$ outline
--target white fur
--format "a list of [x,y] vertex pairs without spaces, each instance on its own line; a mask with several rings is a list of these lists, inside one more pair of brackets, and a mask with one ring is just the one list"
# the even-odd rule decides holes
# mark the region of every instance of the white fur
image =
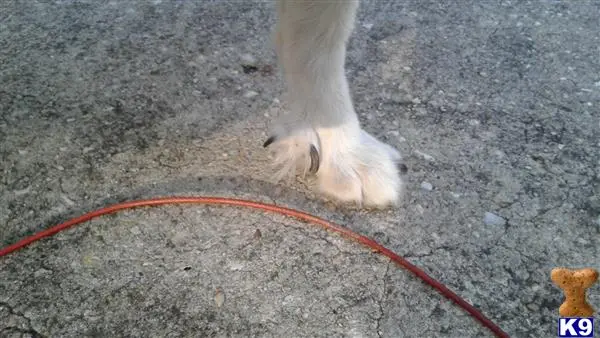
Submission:
[[311,143],[320,153],[320,166],[316,175],[319,190],[325,194],[343,202],[354,202],[363,205],[382,207],[399,202],[402,186],[397,166],[400,156],[395,149],[379,141],[361,129],[352,101],[344,69],[347,42],[353,29],[358,1],[292,0],[280,0],[278,4],[278,21],[275,33],[275,41],[279,60],[282,67],[289,94],[290,115],[292,119],[273,132],[277,141],[271,146],[275,154],[275,163],[288,173],[300,171],[306,173],[310,164],[309,150]]

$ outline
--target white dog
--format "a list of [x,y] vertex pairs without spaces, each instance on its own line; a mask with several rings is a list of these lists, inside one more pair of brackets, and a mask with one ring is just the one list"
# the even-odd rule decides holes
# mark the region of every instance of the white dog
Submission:
[[402,189],[402,184],[398,167],[400,155],[395,149],[379,141],[362,129],[355,112],[345,72],[346,45],[353,28],[359,0],[279,0],[277,7],[278,20],[274,36],[279,62],[283,70],[289,97],[290,119],[279,124],[265,144],[275,154],[275,163],[283,167],[283,171],[289,173],[298,170],[316,175],[318,188],[321,192],[340,201],[357,203],[364,206],[383,207],[399,202]]

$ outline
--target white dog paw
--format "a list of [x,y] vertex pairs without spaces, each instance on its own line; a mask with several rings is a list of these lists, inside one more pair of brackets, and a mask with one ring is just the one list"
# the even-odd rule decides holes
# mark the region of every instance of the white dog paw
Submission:
[[356,128],[340,128],[314,130],[310,128],[302,128],[288,133],[280,132],[269,138],[265,143],[265,147],[269,146],[273,153],[275,164],[280,167],[279,178],[286,174],[316,174],[318,190],[328,196],[342,202],[351,202],[370,207],[384,207],[397,204],[400,199],[402,191],[402,182],[399,173],[407,167],[400,163],[401,159],[400,154],[392,147],[379,141],[363,130]]

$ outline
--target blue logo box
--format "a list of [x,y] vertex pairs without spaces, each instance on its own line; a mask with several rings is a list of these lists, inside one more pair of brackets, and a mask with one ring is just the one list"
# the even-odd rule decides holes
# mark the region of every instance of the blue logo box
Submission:
[[584,318],[570,318],[567,317],[563,318],[558,318],[558,338],[571,338],[590,337],[594,337],[594,317]]

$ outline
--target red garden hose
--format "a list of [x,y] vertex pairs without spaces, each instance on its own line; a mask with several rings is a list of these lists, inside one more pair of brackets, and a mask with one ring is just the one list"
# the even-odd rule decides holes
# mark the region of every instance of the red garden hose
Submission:
[[215,197],[165,197],[119,203],[77,217],[26,238],[16,243],[0,249],[0,257],[5,256],[30,244],[42,238],[51,236],[74,225],[85,222],[97,217],[117,212],[121,210],[139,207],[173,204],[206,204],[239,206],[277,213],[295,218],[321,226],[327,230],[349,237],[372,250],[385,256],[397,264],[408,270],[437,290],[443,295],[457,304],[471,315],[483,325],[488,328],[498,337],[510,337],[504,331],[470,304],[461,298],[445,286],[428,275],[423,271],[400,256],[369,238],[336,224],[304,212],[292,209],[264,203],[238,199]]

